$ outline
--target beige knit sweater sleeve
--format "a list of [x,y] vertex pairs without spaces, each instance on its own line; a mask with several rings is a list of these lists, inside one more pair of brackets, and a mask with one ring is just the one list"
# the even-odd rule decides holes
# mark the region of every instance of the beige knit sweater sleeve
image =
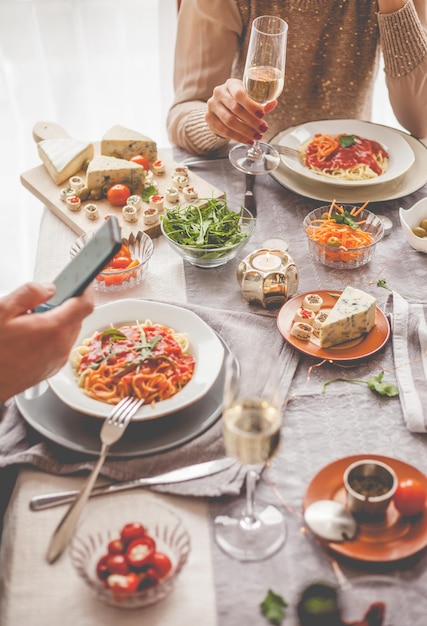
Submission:
[[421,138],[427,138],[427,4],[425,0],[409,0],[401,10],[392,13],[378,14],[378,20],[380,32],[380,39],[383,52],[386,81],[393,110],[400,124],[416,137]]

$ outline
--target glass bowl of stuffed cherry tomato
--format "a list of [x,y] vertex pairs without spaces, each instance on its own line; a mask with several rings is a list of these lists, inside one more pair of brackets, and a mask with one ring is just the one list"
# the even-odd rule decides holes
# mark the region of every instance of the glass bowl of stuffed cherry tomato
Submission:
[[109,510],[85,520],[76,533],[70,545],[70,557],[77,573],[99,600],[111,606],[131,609],[143,607],[159,601],[167,596],[173,589],[177,579],[187,561],[191,547],[189,534],[176,512],[147,498],[142,498],[141,506],[131,508],[110,505]]
[[[94,290],[102,292],[118,292],[132,288],[141,283],[145,277],[154,249],[153,243],[150,237],[144,232],[122,229],[122,247],[114,257],[103,269],[96,277],[93,282]],[[70,251],[70,256],[73,257],[79,253],[93,235],[95,231],[90,231],[81,235],[73,244]]]

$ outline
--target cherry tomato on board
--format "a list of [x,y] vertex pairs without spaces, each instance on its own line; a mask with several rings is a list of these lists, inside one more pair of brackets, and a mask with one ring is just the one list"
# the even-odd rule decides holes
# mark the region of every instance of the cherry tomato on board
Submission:
[[424,511],[427,495],[427,491],[422,483],[415,479],[406,479],[401,481],[400,481],[393,497],[394,504],[397,510],[404,516],[411,516],[416,515]]
[[141,155],[136,155],[130,159],[131,161],[140,165],[147,171],[150,169],[150,163],[148,159],[145,156]]
[[114,206],[120,206],[122,207],[126,205],[127,200],[131,194],[130,189],[126,185],[120,184],[116,184],[109,188],[107,192],[107,198],[110,203]]

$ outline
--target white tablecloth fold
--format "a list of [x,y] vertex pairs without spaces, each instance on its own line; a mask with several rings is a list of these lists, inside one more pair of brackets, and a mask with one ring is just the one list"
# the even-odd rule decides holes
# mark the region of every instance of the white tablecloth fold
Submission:
[[389,297],[387,303],[387,308],[391,313],[393,354],[395,367],[395,374],[398,385],[401,405],[406,425],[411,432],[422,433],[427,432],[427,304],[409,302],[394,291]]

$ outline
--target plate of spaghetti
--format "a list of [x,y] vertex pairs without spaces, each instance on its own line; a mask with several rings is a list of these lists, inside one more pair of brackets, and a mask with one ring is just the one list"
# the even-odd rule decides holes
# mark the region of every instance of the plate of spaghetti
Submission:
[[297,151],[297,157],[282,155],[282,161],[287,168],[304,177],[324,183],[337,186],[363,186],[379,184],[394,180],[405,173],[413,165],[415,157],[413,150],[403,137],[390,128],[356,120],[327,120],[307,123],[289,130],[280,140],[281,145],[290,147]]
[[136,396],[146,400],[132,420],[141,421],[158,418],[180,410],[202,398],[211,388],[219,374],[222,366],[224,353],[223,345],[217,335],[202,319],[192,312],[174,305],[138,300],[122,300],[97,307],[84,321],[80,333],[71,351],[69,361],[57,374],[48,380],[51,389],[60,400],[75,410],[96,417],[106,418],[111,412],[113,406],[126,396]]

